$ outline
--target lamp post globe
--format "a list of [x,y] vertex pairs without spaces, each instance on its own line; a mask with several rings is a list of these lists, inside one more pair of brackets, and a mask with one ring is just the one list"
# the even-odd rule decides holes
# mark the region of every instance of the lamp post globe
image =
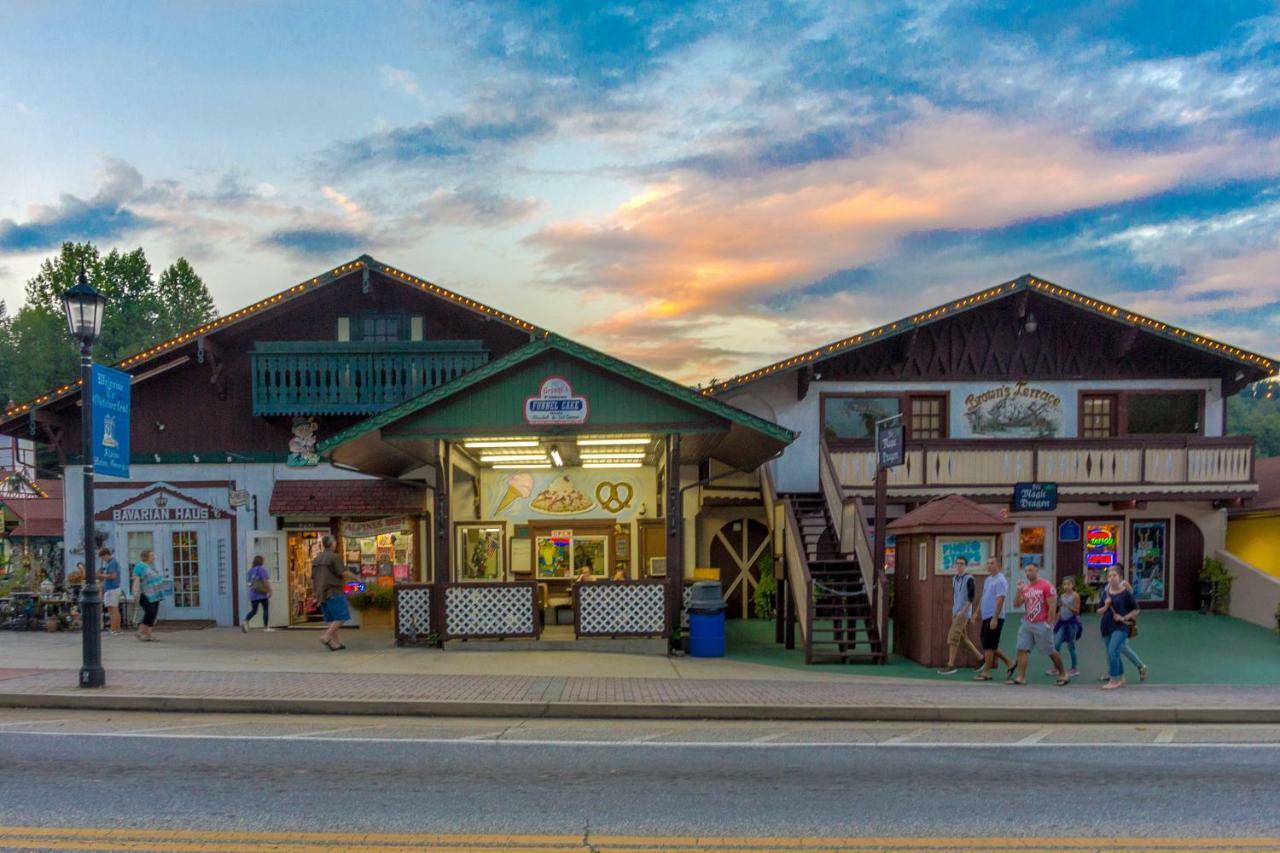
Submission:
[[63,303],[70,335],[80,342],[81,368],[81,453],[82,459],[84,577],[81,605],[82,637],[82,665],[78,681],[81,687],[102,687],[105,683],[105,674],[101,659],[102,595],[97,583],[94,532],[94,503],[92,349],[101,332],[106,298],[91,286],[82,267],[73,287],[64,294]]

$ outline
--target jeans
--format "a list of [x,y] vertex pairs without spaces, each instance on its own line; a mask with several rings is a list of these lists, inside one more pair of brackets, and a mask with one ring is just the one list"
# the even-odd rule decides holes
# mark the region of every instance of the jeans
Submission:
[[1145,665],[1128,641],[1127,635],[1121,649],[1121,653],[1124,657],[1129,659],[1134,665],[1140,669],[1144,668]]
[[262,611],[264,628],[269,626],[269,599],[260,599],[251,601],[252,606],[250,612],[244,618],[244,623],[247,625],[257,613],[260,605]]
[[1064,644],[1067,646],[1070,657],[1070,669],[1077,669],[1078,660],[1077,657],[1076,642],[1073,636],[1073,629],[1064,626],[1059,628],[1055,631],[1054,644],[1055,651],[1060,652]]
[[1108,673],[1111,678],[1116,679],[1123,677],[1124,673],[1123,662],[1123,657],[1127,657],[1139,667],[1144,666],[1134,651],[1129,647],[1127,630],[1122,629],[1113,632],[1105,637],[1109,669]]

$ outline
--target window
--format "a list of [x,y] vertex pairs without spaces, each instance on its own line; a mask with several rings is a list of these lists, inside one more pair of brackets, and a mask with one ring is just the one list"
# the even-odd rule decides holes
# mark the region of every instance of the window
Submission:
[[1131,394],[1127,401],[1127,433],[1132,434],[1198,434],[1200,430],[1200,395],[1196,392]]
[[912,440],[933,439],[941,439],[946,437],[946,397],[939,395],[920,396],[912,395],[909,399],[910,420],[909,435]]
[[876,421],[901,414],[901,403],[899,397],[841,396],[823,396],[822,401],[823,425],[824,435],[828,442],[851,441],[870,441],[874,439]]
[[1082,400],[1081,433],[1082,438],[1109,438],[1115,436],[1117,432],[1116,425],[1118,408],[1116,395],[1085,395]]
[[398,315],[376,314],[367,314],[360,317],[360,340],[367,342],[389,342],[401,340],[401,322],[402,318]]

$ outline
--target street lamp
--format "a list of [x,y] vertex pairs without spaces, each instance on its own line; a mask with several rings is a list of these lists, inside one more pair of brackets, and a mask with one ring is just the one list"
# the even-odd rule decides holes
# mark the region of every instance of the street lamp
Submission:
[[84,556],[85,573],[81,604],[82,626],[82,664],[79,681],[80,687],[101,687],[106,683],[101,657],[102,600],[96,581],[96,555],[94,551],[94,492],[92,386],[92,346],[100,335],[106,298],[89,285],[87,277],[82,268],[73,287],[64,294],[63,302],[70,335],[81,343],[81,446],[83,478]]

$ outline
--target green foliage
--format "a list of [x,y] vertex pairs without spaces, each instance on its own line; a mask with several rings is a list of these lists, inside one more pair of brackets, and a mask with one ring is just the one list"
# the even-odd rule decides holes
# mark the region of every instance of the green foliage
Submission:
[[393,609],[395,604],[395,597],[394,586],[383,586],[371,583],[367,585],[364,591],[347,596],[349,605],[359,611],[372,610],[381,610],[388,611]]
[[1280,391],[1273,382],[1259,382],[1228,400],[1228,431],[1234,435],[1254,436],[1257,452],[1260,457],[1280,456]]
[[104,256],[92,243],[64,243],[58,254],[45,260],[36,276],[26,284],[26,302],[16,314],[0,313],[0,406],[6,401],[23,402],[74,378],[78,364],[78,347],[67,335],[61,295],[71,287],[83,266],[91,284],[108,298],[101,337],[95,346],[95,361],[109,364],[216,317],[216,310],[205,284],[187,261],[181,257],[156,278],[142,248],[124,253],[114,250]]
[[1203,567],[1199,575],[1200,579],[1212,582],[1213,586],[1212,608],[1214,613],[1227,614],[1230,607],[1232,587],[1234,579],[1228,572],[1223,563],[1213,558],[1205,558]]
[[772,555],[766,552],[762,555],[757,563],[760,575],[760,579],[753,593],[752,606],[754,617],[758,619],[774,619],[777,588]]

